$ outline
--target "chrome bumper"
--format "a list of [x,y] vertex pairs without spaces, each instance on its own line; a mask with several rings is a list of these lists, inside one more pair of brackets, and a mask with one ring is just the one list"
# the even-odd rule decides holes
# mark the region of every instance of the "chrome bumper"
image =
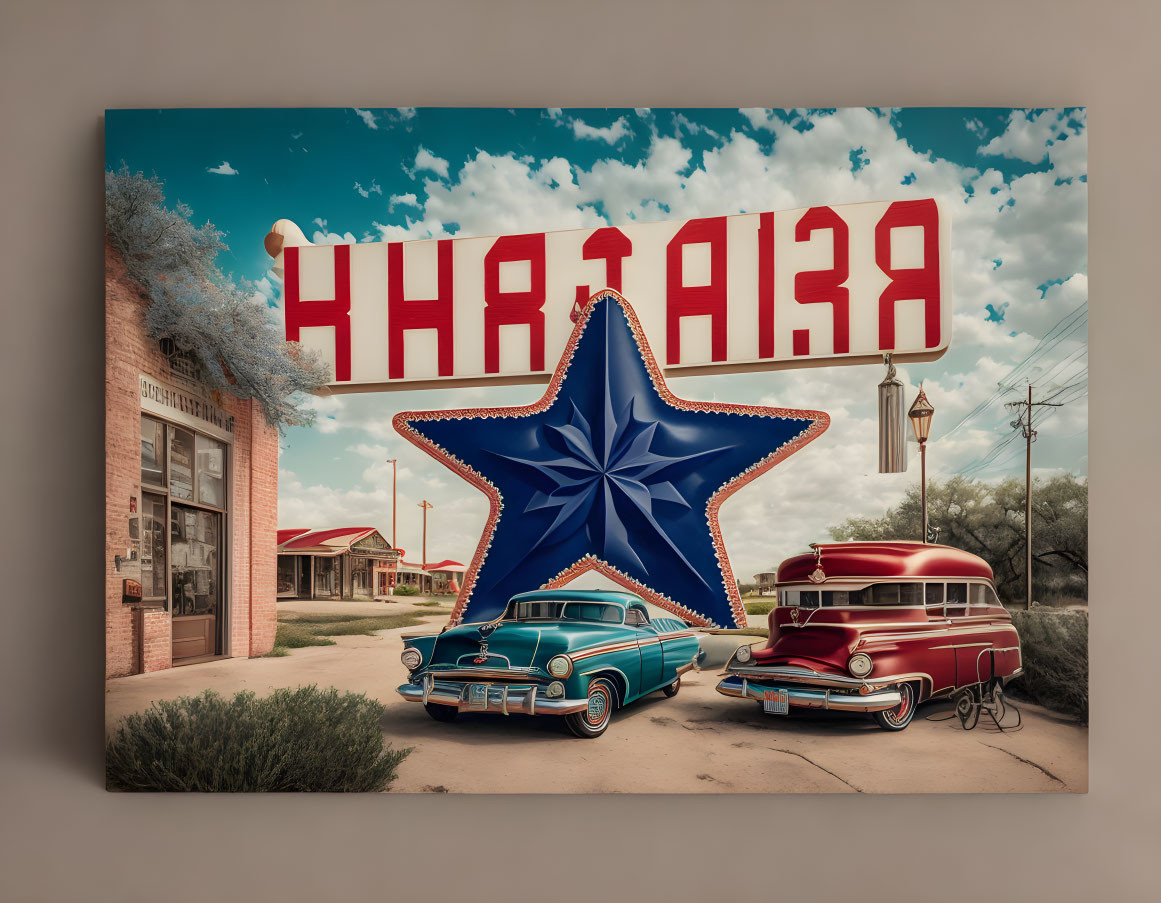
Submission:
[[895,690],[879,690],[861,695],[838,692],[826,687],[812,688],[801,686],[786,687],[772,674],[762,674],[763,681],[759,682],[738,674],[732,674],[721,681],[716,688],[719,693],[728,696],[763,701],[764,691],[775,687],[786,690],[789,705],[799,707],[843,711],[872,712],[894,708],[902,702],[901,694]]
[[[543,686],[531,684],[494,684],[439,680],[427,675],[420,684],[408,683],[396,688],[399,695],[409,701],[453,706],[462,711],[504,714],[553,714],[560,715],[584,711],[589,707],[587,699],[550,698],[545,695]],[[473,701],[469,696],[469,689],[472,685],[485,687],[482,697]]]

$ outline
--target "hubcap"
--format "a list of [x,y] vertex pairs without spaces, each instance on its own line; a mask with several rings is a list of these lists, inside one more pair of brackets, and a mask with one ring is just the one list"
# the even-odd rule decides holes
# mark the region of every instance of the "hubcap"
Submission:
[[588,699],[587,716],[588,721],[593,724],[599,724],[603,719],[608,707],[608,701],[605,692],[602,688],[596,688],[591,694]]
[[909,685],[904,685],[900,689],[902,699],[900,704],[894,709],[889,711],[888,716],[893,723],[898,724],[906,720],[912,707],[912,692]]

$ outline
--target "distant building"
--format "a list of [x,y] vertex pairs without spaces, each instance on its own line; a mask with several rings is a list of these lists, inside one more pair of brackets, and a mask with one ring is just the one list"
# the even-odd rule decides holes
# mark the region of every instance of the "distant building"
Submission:
[[774,594],[775,590],[776,576],[776,569],[754,575],[757,588],[757,593],[761,596]]
[[278,531],[277,592],[278,599],[372,599],[388,597],[397,583],[403,550],[395,548],[375,529],[370,527],[345,527],[325,530],[283,529]]
[[398,573],[399,584],[414,587],[419,593],[429,594],[458,593],[463,583],[466,566],[453,560],[445,560],[434,564],[422,565],[401,560]]

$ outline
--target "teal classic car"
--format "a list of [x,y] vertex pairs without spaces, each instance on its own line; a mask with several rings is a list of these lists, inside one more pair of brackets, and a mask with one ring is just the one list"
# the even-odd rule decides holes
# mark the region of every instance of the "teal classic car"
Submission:
[[397,690],[404,699],[422,703],[434,720],[451,722],[461,710],[504,714],[561,715],[574,736],[596,738],[607,729],[613,710],[658,690],[671,697],[679,691],[681,675],[695,666],[699,653],[699,639],[686,622],[649,606],[638,596],[629,592],[594,590],[541,590],[513,596],[501,617],[491,622],[462,624],[431,635],[405,637],[401,660],[410,672],[409,681]]

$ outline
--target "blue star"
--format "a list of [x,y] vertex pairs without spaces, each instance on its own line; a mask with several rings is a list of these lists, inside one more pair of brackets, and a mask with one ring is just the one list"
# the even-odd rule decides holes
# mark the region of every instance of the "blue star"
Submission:
[[586,306],[544,398],[528,407],[401,413],[394,424],[403,435],[486,492],[492,500],[492,513],[460,594],[453,619],[487,620],[500,614],[513,593],[567,581],[588,570],[597,570],[654,602],[697,623],[744,624],[744,612],[718,527],[718,506],[725,497],[824,431],[830,420],[823,413],[684,401],[668,391],[630,306],[613,291],[597,294]]

